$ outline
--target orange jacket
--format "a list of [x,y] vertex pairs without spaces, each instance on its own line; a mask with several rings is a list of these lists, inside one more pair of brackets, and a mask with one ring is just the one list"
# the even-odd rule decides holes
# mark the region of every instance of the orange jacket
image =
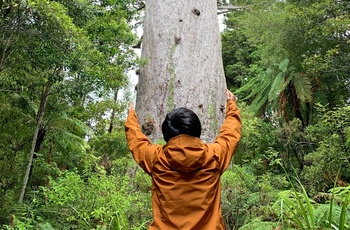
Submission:
[[152,144],[146,136],[141,131],[137,116],[134,110],[130,111],[125,124],[125,130],[129,148],[132,153],[135,160],[143,169],[148,174],[152,177],[152,195],[153,221],[148,229],[159,229],[164,230],[177,229],[186,230],[184,229],[204,230],[225,229],[221,214],[220,195],[221,191],[220,178],[221,175],[229,165],[235,149],[240,139],[241,127],[240,114],[235,102],[232,100],[228,100],[226,108],[226,118],[214,143],[208,144],[203,143],[200,139],[184,134],[179,135],[169,140],[166,145],[162,145]]

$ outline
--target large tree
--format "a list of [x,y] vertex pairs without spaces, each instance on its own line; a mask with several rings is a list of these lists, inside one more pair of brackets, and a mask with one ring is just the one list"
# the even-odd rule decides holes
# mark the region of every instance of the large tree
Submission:
[[169,1],[147,0],[146,2],[143,40],[141,57],[145,59],[145,65],[140,68],[139,82],[137,88],[136,108],[143,131],[154,141],[162,139],[161,124],[167,112],[177,107],[186,107],[196,112],[201,120],[203,128],[202,137],[205,141],[211,141],[216,135],[224,116],[225,97],[224,92],[226,85],[221,56],[221,46],[220,35],[217,17],[217,0]]

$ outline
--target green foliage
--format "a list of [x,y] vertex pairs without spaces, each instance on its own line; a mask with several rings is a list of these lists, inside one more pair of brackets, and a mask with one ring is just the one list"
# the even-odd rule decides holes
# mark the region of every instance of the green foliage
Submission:
[[[0,195],[6,199],[0,203],[0,224],[10,222],[10,212],[8,208],[18,199],[24,173],[26,162],[29,170],[29,182],[21,187],[30,192],[45,184],[47,175],[57,176],[57,168],[83,170],[90,161],[88,137],[105,134],[109,126],[111,130],[120,130],[124,118],[125,102],[117,100],[118,93],[129,87],[126,72],[137,60],[130,46],[136,41],[128,20],[136,18],[135,1],[101,1],[99,5],[89,1],[73,1],[59,0],[55,1],[39,0],[29,1],[1,1],[0,13],[1,17],[0,22],[1,33],[0,40],[0,107],[2,122],[0,126],[0,147],[1,171],[5,170],[8,174],[0,174]],[[117,151],[125,147],[121,142]],[[99,127],[104,123],[103,128],[95,128],[94,123]],[[32,134],[38,129],[38,136]],[[97,105],[91,110],[92,105]],[[95,101],[105,101],[100,103]]]
[[289,59],[284,59],[278,64],[274,64],[272,68],[270,68],[254,77],[237,91],[236,94],[248,94],[243,100],[251,100],[250,109],[257,115],[263,116],[267,111],[276,112],[280,115],[283,115],[284,120],[288,121],[293,117],[289,111],[292,111],[294,115],[298,115],[297,118],[304,122],[305,118],[297,112],[300,110],[300,103],[306,103],[310,102],[312,98],[311,85],[308,79],[301,74],[295,73],[295,68],[289,66]]
[[281,224],[279,222],[273,223],[275,222],[266,222],[262,221],[258,218],[247,224],[246,224],[239,228],[241,230],[270,230],[277,229],[279,228]]
[[237,91],[235,93],[239,95],[242,93],[246,93],[247,92],[248,94],[243,100],[254,98],[251,103],[252,104],[251,109],[256,115],[263,113],[267,105],[268,101],[268,96],[271,89],[271,85],[273,81],[273,79],[271,76],[272,72],[270,68],[264,72],[261,72],[258,76],[254,77]]
[[[289,204],[292,210],[288,213],[296,220],[284,219],[283,228],[295,228],[298,223],[300,228],[330,227],[329,212],[333,213],[334,226],[342,226],[339,213],[347,208],[341,207],[334,201],[332,211],[320,194],[326,193],[332,186],[347,186],[350,181],[348,168],[349,160],[349,112],[347,104],[349,99],[349,56],[344,54],[349,53],[348,39],[349,21],[348,1],[321,1],[254,1],[250,2],[230,1],[231,5],[250,4],[249,10],[232,12],[227,15],[226,24],[227,28],[223,34],[223,56],[228,82],[239,88],[235,90],[241,100],[246,102],[249,110],[265,119],[255,119],[252,115],[246,116],[246,107],[241,105],[243,126],[241,142],[234,158],[235,163],[250,165],[253,174],[260,177],[267,172],[279,175],[282,171],[281,165],[286,168],[287,172],[298,173],[305,189],[299,194],[285,192],[293,197]],[[306,194],[315,196],[315,203],[308,200]],[[239,52],[244,53],[243,58],[239,59]],[[264,219],[257,219],[257,223],[263,223]],[[250,62],[241,62],[249,58]],[[273,188],[278,188],[274,183]],[[298,221],[298,217],[304,217]],[[300,213],[295,212],[296,208]]]
[[[288,190],[284,191],[279,194],[279,200],[275,205],[276,208],[280,207],[281,215],[284,219],[284,223],[290,226],[296,226],[301,229],[348,229],[350,226],[350,220],[344,217],[350,215],[349,202],[350,192],[349,187],[346,188],[336,187],[331,190],[330,199],[328,204],[319,204],[310,198],[302,184],[299,182],[301,193],[299,193],[294,185],[292,190]],[[340,195],[340,204],[335,203],[335,198]]]
[[242,165],[250,162],[254,162],[257,174],[261,172],[261,170],[266,169],[264,165],[265,157],[265,152],[269,150],[270,148],[276,144],[275,140],[276,140],[275,134],[273,131],[273,126],[267,122],[261,119],[254,116],[248,109],[245,104],[239,104],[241,112],[242,128],[242,136],[239,144],[239,148],[235,152],[233,159],[233,163]]
[[56,179],[50,178],[50,187],[42,187],[36,192],[32,194],[30,206],[27,206],[26,211],[22,208],[14,210],[14,228],[33,228],[34,226],[49,227],[53,229],[144,229],[151,219],[150,196],[149,190],[140,193],[137,189],[138,180],[133,180],[128,174],[124,175],[108,175],[102,170],[94,172],[87,171],[80,175],[79,173],[71,171],[62,172],[60,176]]
[[350,210],[349,212],[350,200],[350,188],[349,186],[346,188],[335,188],[333,189],[338,191],[331,191],[334,193],[332,194],[337,193],[343,197],[341,208],[340,216],[339,221],[339,229],[344,230],[342,229],[350,228],[350,223],[349,216]]
[[[222,46],[225,47],[222,51],[222,55],[225,73],[227,84],[230,89],[236,89],[240,87],[249,79],[254,76],[254,72],[250,70],[250,66],[254,63],[259,61],[259,55],[257,54],[256,47],[248,41],[248,39],[242,30],[242,27],[239,26],[239,21],[237,20],[242,13],[242,12],[234,12],[234,16],[227,18],[226,23],[227,29],[222,32],[221,37],[222,42]],[[240,97],[243,95],[239,95]]]
[[[326,1],[315,1],[292,3],[296,1],[273,1],[255,2],[251,4],[249,10],[233,12],[228,14],[226,22],[227,28],[223,37],[223,56],[227,78],[229,82],[239,82],[241,88],[237,90],[238,95],[242,95],[244,99],[251,105],[251,109],[257,114],[267,116],[271,113],[277,112],[287,122],[295,117],[302,121],[303,126],[308,126],[314,117],[314,105],[318,103],[328,104],[330,108],[344,105],[350,96],[348,87],[349,77],[348,73],[349,51],[347,32],[349,28],[349,9],[347,1],[338,1],[328,0]],[[238,70],[242,59],[252,61],[245,64],[244,81],[237,71],[232,77],[233,70]],[[255,48],[253,52],[241,52],[239,58],[235,52],[242,49],[249,51],[245,44]],[[288,68],[280,68],[285,65],[287,59]],[[241,46],[232,47],[239,41]],[[258,58],[251,58],[252,54],[256,54]],[[233,5],[241,1],[232,1]],[[245,2],[240,4],[250,4]]]
[[[302,180],[305,186],[314,194],[318,191],[326,191],[333,186],[332,178],[338,178],[337,183],[341,186],[350,181],[349,177],[350,173],[348,165],[350,153],[349,151],[348,142],[350,137],[349,134],[350,120],[348,115],[350,111],[350,107],[349,106],[337,108],[338,109],[327,111],[324,107],[320,106],[319,109],[323,115],[320,115],[318,124],[308,127],[306,131],[306,139],[310,142],[314,143],[312,152],[306,156],[305,160],[309,162],[302,175]],[[337,175],[339,171],[339,177]]]
[[252,173],[253,169],[249,166],[239,167],[241,166],[235,166],[234,168],[226,171],[222,177],[222,202],[223,216],[227,226],[230,229],[237,229],[242,226],[248,229],[255,224],[250,225],[248,223],[256,221],[258,219],[262,222],[270,222],[265,224],[265,226],[275,226],[278,221],[278,213],[271,207],[277,198],[278,191],[276,187],[283,189],[289,184],[283,176],[276,176],[272,174],[265,174],[260,176],[256,176]]
[[[301,186],[302,190],[302,194],[297,193],[295,188],[293,185],[293,194],[289,193],[289,191],[285,191],[280,194],[281,198],[281,206],[282,208],[286,207],[288,213],[289,213],[293,216],[289,217],[300,227],[298,228],[307,229],[315,229],[316,227],[315,221],[314,208],[314,207],[310,204],[315,202],[314,201],[308,198],[308,196],[303,186]],[[292,197],[291,199],[289,198]]]
[[94,155],[99,156],[108,155],[111,161],[118,159],[130,154],[129,149],[128,149],[124,132],[114,132],[112,133],[106,133],[100,136],[97,136],[93,138],[89,141],[89,143],[91,145],[92,151],[96,154]]

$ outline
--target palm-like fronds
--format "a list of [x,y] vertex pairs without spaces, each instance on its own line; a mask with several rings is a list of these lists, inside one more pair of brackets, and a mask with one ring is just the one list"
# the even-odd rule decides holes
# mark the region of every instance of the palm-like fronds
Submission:
[[299,74],[295,74],[293,75],[292,76],[292,81],[295,87],[298,99],[302,102],[308,102],[312,100],[312,95],[311,84],[309,80],[305,75]]
[[[289,67],[289,60],[286,59],[275,65],[273,69],[269,68],[264,72],[253,78],[246,84],[235,92],[238,94],[248,92],[248,95],[243,99],[252,101],[250,105],[253,112],[258,115],[263,114],[267,105],[277,109],[280,114],[287,110],[284,108],[288,105],[294,105],[289,100],[304,102],[308,102],[311,101],[312,94],[310,81],[303,75],[299,73],[295,73],[295,69],[293,67]],[[295,98],[287,96],[289,88],[295,88]],[[298,110],[301,108],[296,108],[292,107],[293,110]]]
[[65,130],[80,136],[83,135],[83,136],[92,132],[92,130],[83,122],[77,119],[69,117],[65,114],[63,114],[59,117],[58,117],[50,122],[51,123],[47,125],[54,131]]
[[235,94],[239,94],[243,92],[251,92],[242,100],[245,100],[253,98],[252,102],[251,103],[251,109],[255,114],[259,114],[263,109],[268,102],[268,97],[271,86],[272,83],[270,74],[272,73],[272,69],[269,69],[264,72],[256,77],[252,79],[245,85],[239,89]]

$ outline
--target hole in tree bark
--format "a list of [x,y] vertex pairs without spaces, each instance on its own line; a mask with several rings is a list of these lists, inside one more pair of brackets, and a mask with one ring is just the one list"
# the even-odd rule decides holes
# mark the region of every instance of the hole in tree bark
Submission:
[[221,112],[224,112],[225,106],[224,105],[220,105],[220,108]]
[[196,9],[191,10],[193,11],[191,12],[197,16],[200,16],[200,11],[199,10],[195,8]]

